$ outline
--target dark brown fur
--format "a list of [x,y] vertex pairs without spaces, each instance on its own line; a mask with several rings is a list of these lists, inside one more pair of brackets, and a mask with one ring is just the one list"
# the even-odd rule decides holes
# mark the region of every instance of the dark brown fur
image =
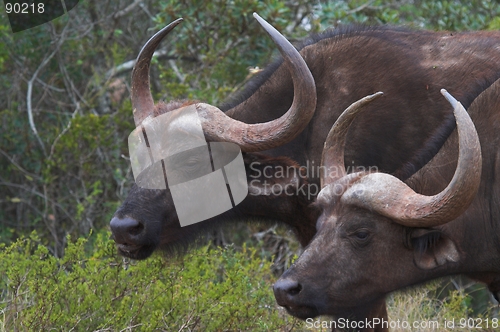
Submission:
[[[292,314],[304,317],[328,314],[343,314],[383,298],[389,292],[440,277],[462,273],[487,284],[498,301],[500,295],[500,186],[498,181],[500,174],[500,79],[494,85],[481,94],[468,111],[476,127],[480,140],[483,159],[481,184],[475,199],[463,215],[442,226],[427,229],[402,226],[387,218],[367,210],[346,205],[337,197],[320,194],[317,204],[322,211],[318,224],[318,233],[300,258],[281,278],[275,286],[275,293],[279,303],[289,308]],[[435,157],[406,182],[417,191],[427,195],[434,194],[444,189],[454,174],[458,157],[456,130]],[[300,292],[286,290],[292,283]]]
[[[378,91],[384,91],[384,96],[368,106],[367,115],[354,123],[348,135],[345,159],[346,166],[375,166],[402,179],[407,179],[435,154],[454,128],[454,121],[450,107],[438,92],[444,87],[467,107],[478,94],[500,77],[500,32],[455,33],[416,31],[392,27],[370,28],[353,27],[337,29],[312,38],[302,46],[301,53],[315,78],[318,100],[316,112],[308,127],[290,143],[266,152],[266,156],[247,153],[246,160],[257,158],[263,163],[281,163],[284,167],[296,163],[304,167],[309,162],[319,166],[324,141],[331,126],[344,109],[358,99]],[[174,248],[184,248],[209,230],[229,222],[244,220],[256,215],[270,222],[278,221],[291,227],[303,245],[309,243],[316,230],[317,210],[310,204],[316,197],[286,196],[274,197],[274,195],[249,196],[237,207],[217,217],[186,227],[180,227],[169,191],[144,190],[134,186],[125,201],[115,214],[115,218],[128,218],[139,221],[140,225],[134,232],[115,234],[117,240],[133,246],[134,250],[120,253],[135,258],[145,259],[157,248],[170,251]],[[247,123],[265,122],[279,117],[289,108],[293,97],[293,87],[289,72],[277,61],[250,83],[237,102],[225,106],[228,115]],[[319,178],[315,176],[303,180],[310,184],[319,185]]]

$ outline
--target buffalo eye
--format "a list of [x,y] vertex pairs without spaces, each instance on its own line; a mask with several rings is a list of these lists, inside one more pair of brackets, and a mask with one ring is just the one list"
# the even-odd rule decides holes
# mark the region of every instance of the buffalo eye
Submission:
[[366,229],[358,229],[350,234],[350,238],[354,245],[359,246],[364,246],[368,244],[370,236],[370,231]]
[[365,240],[367,239],[369,235],[368,231],[364,230],[360,231],[358,231],[354,233],[354,235],[357,239],[361,240]]

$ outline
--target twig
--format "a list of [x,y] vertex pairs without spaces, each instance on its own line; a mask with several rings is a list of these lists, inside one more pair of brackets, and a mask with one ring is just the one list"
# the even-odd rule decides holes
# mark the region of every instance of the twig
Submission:
[[139,324],[132,325],[125,328],[121,330],[120,331],[120,332],[127,331],[132,331],[133,328],[142,326],[144,324],[142,323],[137,323]]
[[53,204],[57,207],[74,223],[76,222],[73,218],[60,204],[49,198],[45,195],[33,189],[27,188],[25,186],[14,183],[4,181],[0,178],[0,186],[8,186],[16,188],[22,189],[42,198]]
[[373,4],[375,0],[371,0],[366,3],[358,7],[348,11],[345,13],[348,15],[354,14],[361,11],[365,9]]
[[138,5],[144,1],[142,0],[137,0],[125,8],[123,10],[119,11],[112,16],[115,20],[126,15],[127,14],[131,11]]
[[153,22],[155,18],[155,16],[150,13],[146,6],[142,3],[141,2],[140,7],[149,17]]
[[36,81],[39,84],[43,86],[47,89],[52,90],[59,93],[65,92],[65,90],[61,88],[58,88],[54,86],[48,84],[41,80],[42,79],[37,78]]
[[59,68],[63,76],[64,82],[66,87],[66,91],[68,92],[73,104],[77,106],[77,110],[80,110],[79,103],[76,98],[77,96],[85,105],[89,106],[89,105],[74,85],[72,80],[71,80],[70,76],[67,72],[66,68],[63,64],[63,59],[62,59],[60,54],[58,53],[58,61]]
[[7,154],[4,150],[0,149],[0,153],[6,157],[12,164],[28,177],[34,178],[35,179],[40,180],[40,177],[37,175],[33,173],[29,172],[19,165],[12,157]]
[[194,312],[192,311],[188,316],[188,320],[182,324],[183,325],[179,328],[178,332],[182,331],[186,326],[190,323],[194,316]]
[[[113,77],[132,70],[136,62],[136,58],[132,60],[128,61],[117,66],[111,69],[106,72],[106,79],[109,79]],[[167,57],[167,59],[172,60],[178,60],[178,59],[190,61],[194,62],[198,59],[186,57],[168,56],[168,51],[165,49],[154,52],[153,57],[157,57],[160,59]]]
[[69,120],[67,125],[59,134],[54,140],[50,150],[50,154],[47,159],[50,161],[54,153],[55,147],[60,138],[70,129],[73,118],[74,119],[80,108],[79,105],[78,101],[77,104],[77,106],[71,117],[71,119]]
[[171,67],[181,83],[184,83],[186,76],[182,74],[179,70],[179,69],[174,61],[170,59],[168,62]]

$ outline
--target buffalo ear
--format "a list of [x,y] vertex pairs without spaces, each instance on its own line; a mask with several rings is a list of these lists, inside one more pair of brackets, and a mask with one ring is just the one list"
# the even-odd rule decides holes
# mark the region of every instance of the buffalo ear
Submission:
[[453,263],[459,261],[460,257],[459,253],[455,245],[455,243],[439,230],[431,229],[417,229],[412,231],[410,237],[411,243],[414,253],[414,263],[420,268],[426,270],[435,268],[443,265],[449,262]]

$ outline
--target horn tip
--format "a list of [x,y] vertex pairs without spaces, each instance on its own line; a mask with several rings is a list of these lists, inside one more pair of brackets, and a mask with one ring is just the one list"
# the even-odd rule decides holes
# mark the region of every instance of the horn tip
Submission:
[[384,95],[384,93],[380,91],[370,95],[369,95],[362,99],[361,100],[367,103],[372,101],[383,95]]
[[452,106],[454,108],[456,108],[459,103],[450,93],[448,93],[446,89],[441,89],[440,91],[441,93],[448,101]]
[[269,23],[259,15],[255,12],[253,14],[254,17],[257,21],[271,37],[275,42],[278,37],[277,35],[281,35],[280,34],[276,29],[276,28]]
[[160,30],[159,34],[160,33],[163,31],[170,31],[182,22],[185,20],[181,17],[179,17],[173,21],[161,30]]
[[181,17],[178,18],[170,23],[167,27],[163,28],[165,29],[169,29],[170,30],[174,28],[178,25],[184,21],[185,20]]
[[271,25],[266,21],[258,14],[255,12],[254,11],[253,16],[257,21],[258,21],[261,26],[263,26],[267,31],[267,27]]

